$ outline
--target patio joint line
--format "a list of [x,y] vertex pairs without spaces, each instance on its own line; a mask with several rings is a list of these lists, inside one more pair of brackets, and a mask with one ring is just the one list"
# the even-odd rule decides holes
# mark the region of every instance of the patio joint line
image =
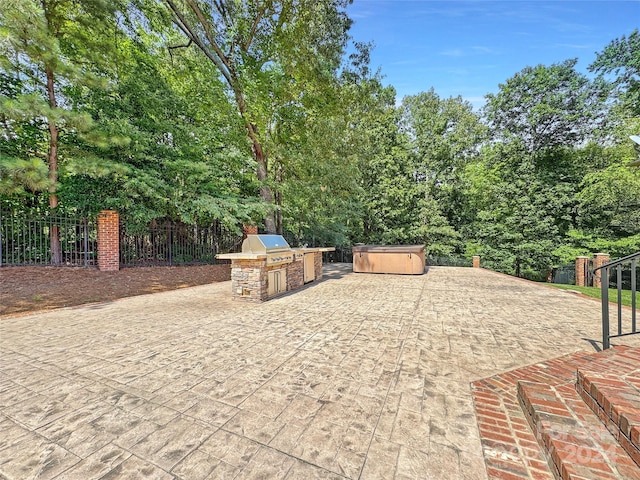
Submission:
[[[366,460],[368,457],[371,446],[383,412],[387,402],[389,394],[393,385],[395,385],[399,377],[401,368],[399,368],[402,363],[401,359],[402,357],[407,339],[406,338],[402,340],[402,345],[398,354],[395,366],[393,379],[389,383],[383,404],[380,409],[375,426],[371,435],[365,456],[365,460],[358,476],[358,480],[362,479],[362,473],[366,464]],[[412,329],[416,316],[416,312],[419,306],[419,301],[415,301],[414,307],[409,330]],[[425,284],[423,282],[419,298],[422,298],[425,288]],[[397,461],[394,471],[394,477],[397,472]],[[397,411],[396,416],[397,418]],[[395,428],[395,421],[394,426]]]

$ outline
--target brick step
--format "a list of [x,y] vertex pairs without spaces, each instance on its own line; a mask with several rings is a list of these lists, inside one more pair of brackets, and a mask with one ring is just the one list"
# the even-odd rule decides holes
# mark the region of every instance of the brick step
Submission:
[[619,371],[614,374],[606,371],[595,372],[588,370],[578,369],[576,389],[584,401],[598,417],[636,464],[640,466],[640,369],[636,369],[637,364],[632,366],[626,371]]
[[518,381],[518,398],[527,419],[547,459],[550,469],[557,479],[567,480],[600,479],[605,480],[640,479],[640,470],[635,463],[583,401],[571,382],[553,386],[548,384]]
[[[528,480],[579,479],[640,479],[640,469],[579,395],[576,388],[576,371],[596,373],[625,372],[625,378],[629,383],[637,382],[633,367],[640,367],[640,348],[617,347],[603,352],[577,352],[472,382],[472,390],[479,431],[484,453],[488,477],[492,479]],[[574,461],[580,457],[584,459],[582,463]],[[540,425],[533,429],[529,425]]]

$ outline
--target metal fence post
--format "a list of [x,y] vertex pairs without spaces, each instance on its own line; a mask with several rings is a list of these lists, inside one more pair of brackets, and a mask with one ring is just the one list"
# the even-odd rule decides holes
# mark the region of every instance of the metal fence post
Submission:
[[168,227],[168,231],[169,230],[167,238],[168,238],[168,252],[169,266],[172,266],[172,262],[173,258],[172,253],[173,233],[173,225],[169,223]]
[[85,218],[83,222],[83,229],[84,257],[84,266],[87,267],[88,265],[88,240],[89,242],[88,235],[88,220]]

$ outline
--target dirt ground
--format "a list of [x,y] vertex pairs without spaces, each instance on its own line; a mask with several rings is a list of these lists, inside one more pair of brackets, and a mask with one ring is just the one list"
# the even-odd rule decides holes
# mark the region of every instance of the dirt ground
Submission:
[[0,267],[0,317],[81,304],[113,300],[119,298],[163,291],[228,280],[230,279],[230,265],[209,265],[170,267],[147,267],[125,268],[115,272],[101,272],[94,268],[44,267]]

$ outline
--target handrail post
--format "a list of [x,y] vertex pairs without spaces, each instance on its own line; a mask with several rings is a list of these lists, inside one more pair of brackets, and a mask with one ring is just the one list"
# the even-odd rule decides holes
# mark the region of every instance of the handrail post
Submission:
[[600,278],[601,278],[602,321],[603,342],[603,350],[610,348],[609,327],[609,302],[608,298],[609,276],[609,270],[606,266],[601,272]]
[[622,264],[617,264],[617,275],[616,279],[617,287],[617,311],[618,319],[617,317],[618,331],[618,335],[622,335],[622,275]]
[[637,315],[636,308],[636,298],[637,284],[636,277],[637,273],[636,270],[637,268],[636,259],[634,258],[631,263],[631,286],[632,308],[632,329],[634,333],[637,332],[637,328],[636,319]]

